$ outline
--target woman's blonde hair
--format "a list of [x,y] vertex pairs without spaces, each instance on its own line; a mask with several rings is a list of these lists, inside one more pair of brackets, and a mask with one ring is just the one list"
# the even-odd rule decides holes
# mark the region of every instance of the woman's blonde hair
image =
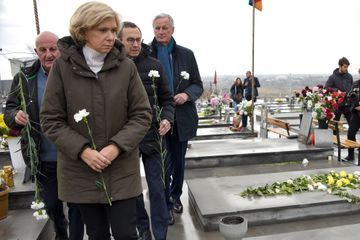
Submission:
[[85,35],[87,31],[97,26],[107,19],[110,18],[114,18],[116,22],[117,26],[117,30],[116,35],[120,29],[120,17],[118,13],[114,11],[111,7],[105,4],[100,2],[92,1],[93,2],[88,2],[82,5],[75,11],[70,20],[70,25],[69,29],[71,37],[76,41],[81,44],[85,44],[86,43],[85,39]]

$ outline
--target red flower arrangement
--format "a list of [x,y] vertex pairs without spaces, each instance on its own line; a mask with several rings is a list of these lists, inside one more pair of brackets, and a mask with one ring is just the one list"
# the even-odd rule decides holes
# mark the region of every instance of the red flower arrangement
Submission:
[[295,94],[298,99],[298,101],[302,103],[304,110],[312,111],[313,118],[318,119],[324,119],[331,120],[334,116],[335,111],[338,111],[339,105],[343,103],[345,99],[345,93],[340,91],[335,91],[330,88],[324,88],[321,84],[311,89],[307,86],[300,92],[302,93],[296,92]]

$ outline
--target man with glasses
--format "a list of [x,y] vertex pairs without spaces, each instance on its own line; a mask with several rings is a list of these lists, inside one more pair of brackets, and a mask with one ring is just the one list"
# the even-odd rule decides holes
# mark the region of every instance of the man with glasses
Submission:
[[[203,86],[194,54],[191,50],[177,44],[172,36],[174,32],[174,19],[168,14],[163,13],[156,16],[153,21],[153,30],[155,36],[151,44],[153,50],[152,55],[160,61],[165,69],[169,84],[170,89],[174,96],[175,106],[175,111],[173,131],[167,135],[168,150],[169,152],[167,161],[172,179],[171,185],[167,184],[166,196],[168,205],[170,219],[169,220],[170,225],[174,224],[173,210],[177,213],[183,213],[183,206],[180,200],[184,178],[185,158],[188,140],[196,136],[198,121],[198,117],[196,109],[195,102],[201,95],[203,91]],[[168,184],[170,180],[170,175],[167,181]]]
[[[174,106],[173,97],[169,90],[166,75],[160,62],[149,56],[151,51],[150,47],[143,43],[140,29],[134,23],[128,22],[123,22],[122,28],[119,34],[119,38],[125,47],[126,54],[129,58],[133,59],[137,67],[138,71],[148,95],[151,107],[153,105],[153,118],[151,127],[139,146],[140,152],[142,159],[149,191],[151,216],[151,222],[153,234],[156,240],[161,240],[166,239],[168,224],[168,213],[165,195],[165,187],[164,183],[165,179],[162,179],[163,163],[160,156],[159,137],[164,135],[170,130],[174,114]],[[143,195],[142,193],[137,199],[137,226],[139,234],[139,239],[143,240],[147,240],[151,239],[150,227],[148,214],[145,209]],[[154,107],[156,97],[157,99],[161,120],[159,125],[156,114],[157,109]],[[150,77],[149,74],[152,69],[159,73],[159,77]],[[155,87],[155,92],[153,86],[153,80]]]

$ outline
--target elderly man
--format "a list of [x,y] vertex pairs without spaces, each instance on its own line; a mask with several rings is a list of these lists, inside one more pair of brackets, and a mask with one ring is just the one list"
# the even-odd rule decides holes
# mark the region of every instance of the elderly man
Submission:
[[[58,38],[54,33],[45,31],[39,34],[36,39],[35,44],[36,48],[34,49],[38,58],[32,66],[24,69],[14,77],[10,93],[6,102],[5,117],[6,125],[15,130],[20,130],[30,121],[33,127],[32,136],[36,144],[40,161],[40,173],[37,177],[42,188],[41,197],[44,201],[47,213],[54,224],[56,234],[55,239],[63,240],[68,239],[67,228],[67,221],[64,214],[62,201],[58,199],[57,176],[56,168],[57,164],[57,151],[55,145],[46,138],[42,133],[39,122],[39,112],[49,72],[55,59],[60,55],[57,45]],[[83,226],[80,214],[76,208],[69,204],[70,239],[83,239]],[[27,115],[21,109],[21,101],[19,91],[19,84],[20,76],[25,84],[23,85],[27,109]],[[23,154],[26,164],[30,166],[30,160],[28,154]],[[24,181],[28,181],[30,176],[25,176]],[[23,152],[26,147],[23,143],[22,148]]]
[[[173,210],[177,213],[183,213],[183,206],[180,199],[182,193],[182,189],[184,177],[185,157],[188,140],[197,135],[196,134],[198,123],[198,119],[195,102],[201,95],[203,91],[203,86],[195,57],[191,50],[177,44],[172,36],[174,32],[174,19],[168,14],[159,14],[154,18],[153,23],[154,38],[151,44],[153,50],[152,55],[160,61],[165,69],[166,74],[169,84],[170,89],[174,96],[175,106],[175,113],[173,131],[167,135],[168,151],[168,156],[167,163],[170,170],[168,175],[167,188],[166,192],[169,212],[170,217],[169,222],[170,225],[174,224]],[[170,174],[172,179],[169,187]]]
[[[168,224],[168,213],[165,195],[165,188],[163,176],[163,162],[166,159],[161,159],[159,144],[160,137],[165,135],[170,129],[173,122],[174,108],[174,104],[173,97],[169,90],[167,79],[162,66],[158,60],[149,56],[151,51],[150,47],[142,42],[142,35],[139,27],[133,23],[129,22],[123,22],[122,28],[118,37],[124,45],[128,57],[134,60],[143,83],[149,98],[150,104],[153,108],[153,116],[152,125],[148,132],[140,144],[140,149],[149,191],[151,220],[153,234],[156,240],[162,240],[166,239]],[[141,194],[137,200],[137,226],[139,233],[139,240],[147,240],[151,239],[150,227],[148,214],[145,209],[143,195]],[[155,78],[148,76],[151,70],[158,71],[159,76]],[[158,122],[157,114],[160,114],[160,125]],[[158,104],[158,110],[154,105]],[[153,85],[156,86],[155,91]]]

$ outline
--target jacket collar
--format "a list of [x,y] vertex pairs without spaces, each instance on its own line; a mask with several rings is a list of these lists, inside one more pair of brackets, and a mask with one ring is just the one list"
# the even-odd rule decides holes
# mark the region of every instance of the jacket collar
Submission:
[[[86,63],[85,59],[82,52],[82,45],[78,43],[71,37],[67,36],[59,39],[58,44],[59,49],[61,53],[61,57],[67,61],[73,62],[79,66],[86,69],[91,70]],[[124,46],[119,42],[121,41],[116,40],[113,48],[107,55],[105,59],[103,70],[107,70],[112,68],[118,65],[120,61],[124,60],[126,56]]]

